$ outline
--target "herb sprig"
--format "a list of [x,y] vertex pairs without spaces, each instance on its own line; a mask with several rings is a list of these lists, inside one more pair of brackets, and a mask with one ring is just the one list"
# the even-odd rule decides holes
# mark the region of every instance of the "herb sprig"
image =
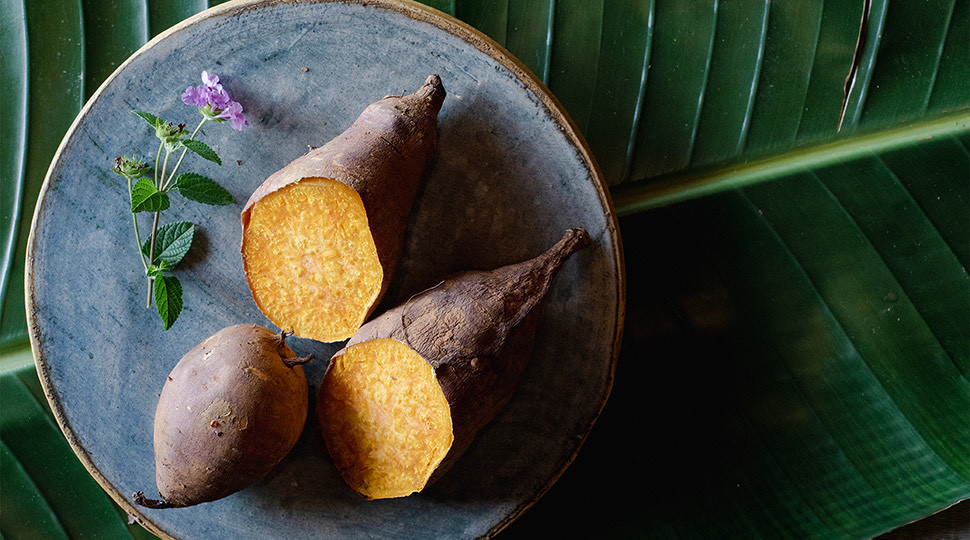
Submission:
[[[232,128],[239,131],[249,125],[244,116],[242,106],[231,99],[216,76],[202,71],[202,85],[188,87],[181,97],[183,102],[197,107],[203,117],[190,135],[184,125],[166,122],[154,115],[143,111],[133,111],[153,128],[159,143],[152,166],[133,156],[118,157],[112,170],[126,178],[130,203],[130,211],[136,245],[148,283],[146,307],[151,307],[153,299],[165,331],[172,326],[182,311],[183,304],[181,283],[171,272],[187,254],[193,242],[196,226],[192,222],[180,221],[159,226],[161,213],[171,207],[170,193],[176,192],[186,199],[204,204],[220,206],[234,202],[231,194],[214,180],[196,173],[186,172],[176,175],[187,153],[191,152],[221,166],[221,159],[213,149],[197,138],[203,126],[208,122],[220,123],[231,122]],[[150,236],[143,242],[138,218],[141,213],[153,214]],[[172,165],[169,159],[178,154]]]

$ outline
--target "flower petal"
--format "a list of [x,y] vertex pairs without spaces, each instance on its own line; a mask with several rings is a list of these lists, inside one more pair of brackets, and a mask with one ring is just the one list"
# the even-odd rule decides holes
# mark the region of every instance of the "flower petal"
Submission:
[[246,120],[243,114],[243,109],[241,104],[231,100],[226,110],[222,112],[219,116],[232,121],[232,128],[241,131],[243,127],[249,126],[249,124]]
[[219,82],[219,77],[215,75],[209,75],[204,69],[202,72],[202,81],[204,85],[209,86],[217,86]]
[[199,107],[205,106],[207,101],[205,92],[200,89],[205,87],[195,87],[189,86],[181,96],[183,102],[187,104]]
[[207,87],[208,90],[207,99],[214,109],[220,109],[222,110],[227,109],[232,102],[228,94],[221,86],[217,87]]

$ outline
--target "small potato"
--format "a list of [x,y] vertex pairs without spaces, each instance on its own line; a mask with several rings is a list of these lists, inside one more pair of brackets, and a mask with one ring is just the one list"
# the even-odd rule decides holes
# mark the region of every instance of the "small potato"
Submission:
[[308,387],[301,365],[312,357],[298,358],[285,342],[286,333],[275,334],[266,328],[254,325],[234,325],[219,331],[192,349],[178,362],[165,383],[157,406],[154,424],[154,448],[156,464],[156,481],[161,500],[147,499],[141,491],[134,494],[134,502],[150,508],[184,507],[222,498],[251,485],[267,474],[295,445],[305,424],[308,405]]

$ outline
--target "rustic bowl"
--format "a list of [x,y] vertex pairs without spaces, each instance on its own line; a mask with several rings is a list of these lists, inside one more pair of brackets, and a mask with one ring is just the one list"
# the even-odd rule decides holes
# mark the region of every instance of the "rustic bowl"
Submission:
[[[28,249],[27,300],[31,341],[40,377],[60,427],[85,466],[122,507],[157,535],[181,538],[308,537],[452,538],[487,536],[498,532],[540,498],[574,458],[606,400],[611,387],[624,314],[622,254],[612,204],[588,147],[557,101],[533,75],[493,41],[451,17],[410,1],[246,1],[223,4],[189,19],[158,36],[127,60],[100,88],[77,117],[54,158],[37,205]],[[396,303],[453,271],[491,268],[532,257],[545,250],[569,227],[584,226],[595,242],[567,262],[553,287],[530,364],[513,399],[445,478],[424,492],[400,499],[367,502],[345,485],[329,459],[311,414],[300,442],[272,473],[255,485],[222,500],[182,509],[148,510],[130,502],[134,491],[156,492],[151,428],[157,399],[168,373],[185,352],[220,328],[241,322],[272,326],[255,306],[246,284],[239,253],[241,204],[269,174],[345,129],[367,104],[386,95],[413,91],[432,73],[439,74],[449,94],[440,112],[440,152],[415,204],[401,269],[384,304]],[[168,121],[195,124],[200,117],[178,97],[187,86],[199,84],[202,69],[218,75],[232,97],[242,103],[251,127],[237,133],[227,125],[207,124],[202,138],[222,156],[221,167],[190,154],[182,168],[213,178],[229,190],[237,203],[228,207],[206,206],[175,197],[163,221],[186,220],[199,224],[196,244],[175,273],[184,286],[185,308],[174,327],[165,332],[155,311],[145,308],[146,283],[135,249],[125,181],[109,171],[115,157],[132,154],[151,159],[158,144],[152,131],[132,110],[146,110]],[[340,345],[290,340],[298,355],[313,353],[320,360],[306,367],[313,396],[329,359]]]

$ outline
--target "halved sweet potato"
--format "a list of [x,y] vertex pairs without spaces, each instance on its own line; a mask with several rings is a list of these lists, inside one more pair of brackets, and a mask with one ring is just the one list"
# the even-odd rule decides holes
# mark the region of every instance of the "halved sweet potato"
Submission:
[[[570,255],[591,241],[583,229],[571,229],[547,252],[531,260],[490,271],[463,272],[445,280],[365,324],[332,359],[318,393],[317,416],[327,448],[348,484],[369,499],[403,496],[422,489],[446,472],[469,446],[480,429],[491,420],[512,395],[530,357],[536,329],[552,279]],[[444,430],[450,424],[454,441],[441,457],[442,444],[428,442],[447,440]],[[443,420],[439,395],[444,397],[448,421]],[[420,445],[403,433],[421,438]],[[427,382],[433,371],[434,385]],[[405,373],[421,373],[417,378]]]
[[419,91],[406,96],[389,96],[367,107],[353,125],[325,145],[308,152],[268,178],[254,192],[242,211],[242,259],[248,282],[257,306],[279,328],[293,330],[296,335],[330,343],[351,337],[380,301],[399,263],[410,212],[418,187],[432,160],[437,142],[437,115],[446,94],[439,77],[433,74]]

